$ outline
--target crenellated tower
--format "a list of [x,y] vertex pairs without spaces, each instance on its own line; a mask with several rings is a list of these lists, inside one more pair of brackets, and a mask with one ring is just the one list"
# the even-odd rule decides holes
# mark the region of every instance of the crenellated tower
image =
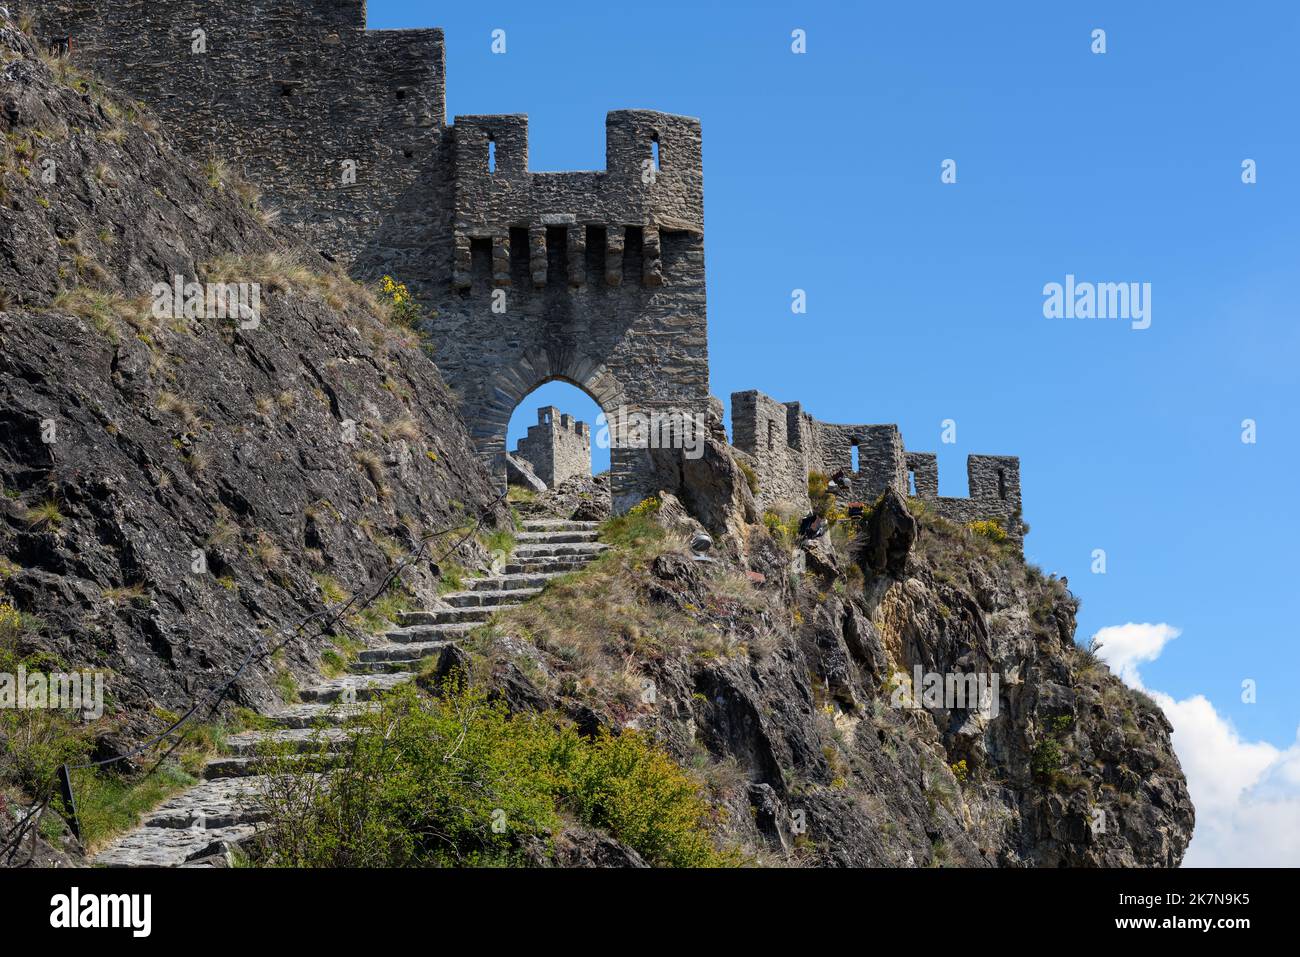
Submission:
[[[365,0],[43,0],[29,6],[46,36],[72,36],[76,58],[128,96],[144,101],[163,118],[167,130],[195,159],[219,159],[239,169],[303,236],[367,281],[388,273],[408,284],[428,308],[435,360],[457,395],[471,434],[503,484],[506,431],[511,413],[528,393],[546,381],[565,380],[586,391],[608,414],[667,411],[696,416],[708,410],[707,330],[703,243],[703,186],[700,124],[694,119],[641,110],[614,111],[607,116],[605,170],[554,173],[529,170],[526,115],[445,117],[445,44],[441,30],[367,31]],[[624,509],[655,490],[644,450],[611,449],[615,507]]]

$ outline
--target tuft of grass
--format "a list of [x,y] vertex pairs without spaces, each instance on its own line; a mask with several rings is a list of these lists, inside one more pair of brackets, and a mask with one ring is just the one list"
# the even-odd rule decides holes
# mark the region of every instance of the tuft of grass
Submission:
[[196,783],[196,779],[172,762],[167,762],[155,772],[139,778],[123,777],[107,772],[96,773],[91,768],[73,772],[74,793],[84,842],[92,850],[102,846],[113,836],[135,826],[144,815],[170,796]]
[[231,170],[225,161],[214,156],[209,158],[205,163],[203,169],[204,176],[210,188],[220,191],[226,186],[231,177]]
[[48,499],[27,509],[25,513],[25,518],[29,525],[35,528],[56,528],[62,525],[64,518],[57,502],[53,499]]
[[405,440],[409,442],[418,442],[422,437],[422,431],[416,420],[408,415],[387,426],[383,430],[383,435],[387,441]]
[[760,483],[757,475],[754,469],[747,463],[738,461],[738,465],[745,478],[748,487],[752,494],[757,495],[760,490]]
[[385,478],[382,461],[377,454],[370,450],[358,449],[353,452],[353,460],[361,467],[377,490],[380,499],[386,499],[390,493]]
[[257,255],[228,255],[204,264],[202,268],[204,280],[211,282],[259,284],[269,291],[280,291],[297,288],[312,288],[317,282],[316,275],[304,264],[295,252],[274,251]]
[[330,604],[340,604],[349,600],[352,596],[335,579],[325,573],[317,573],[312,576],[320,589],[324,600]]
[[161,412],[177,416],[182,419],[188,430],[195,431],[201,427],[201,421],[196,407],[191,401],[174,393],[165,390],[159,393],[156,402],[156,408]]
[[147,603],[147,593],[145,587],[141,582],[136,584],[114,587],[106,589],[102,592],[102,597],[111,604],[120,605]]
[[[147,301],[141,298],[131,300],[116,294],[88,287],[77,287],[59,292],[51,304],[52,309],[68,313],[88,321],[100,333],[114,342],[118,340],[121,323],[144,332],[154,326]],[[83,256],[79,270],[94,272],[103,270],[95,263],[93,270],[89,260]]]
[[385,632],[395,624],[400,613],[412,610],[416,606],[413,597],[400,582],[394,582],[387,592],[380,596],[363,609],[356,618],[357,625],[368,634],[375,635]]
[[[602,542],[618,547],[635,548],[661,541],[667,533],[655,519],[659,504],[657,499],[648,499],[625,514],[608,519],[600,526],[598,538]],[[653,508],[646,505],[653,502]]]

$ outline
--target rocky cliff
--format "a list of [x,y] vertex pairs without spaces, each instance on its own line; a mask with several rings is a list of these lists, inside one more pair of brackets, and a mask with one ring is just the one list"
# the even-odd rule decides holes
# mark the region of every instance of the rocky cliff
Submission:
[[[183,710],[198,692],[227,677],[253,644],[291,632],[301,621],[348,594],[377,586],[393,561],[428,533],[473,522],[491,504],[494,494],[435,367],[387,305],[278,227],[251,187],[236,181],[215,158],[180,156],[142,104],[122,103],[63,61],[46,58],[12,22],[0,18],[0,485],[0,595],[26,617],[21,653],[46,653],[65,667],[107,669],[113,722],[104,731],[101,753],[157,727],[155,709]],[[233,686],[231,701],[262,707],[315,669],[329,643],[294,641],[275,660],[258,662]],[[182,296],[180,312],[156,307],[151,292],[178,282],[259,285],[260,312],[213,317],[212,303]],[[408,601],[429,597],[437,582],[427,565],[404,576]],[[458,560],[471,564],[482,554],[471,541]]]
[[[724,839],[760,863],[824,866],[1178,866],[1190,838],[1195,817],[1163,714],[1151,700],[1126,688],[1098,659],[1073,643],[1077,602],[1062,582],[1025,563],[1017,547],[927,513],[923,503],[888,493],[872,510],[819,538],[803,539],[791,530],[747,524],[734,539],[720,522],[722,542],[704,562],[688,546],[702,527],[673,496],[607,527],[607,539],[622,546],[570,581],[552,586],[531,604],[499,617],[492,630],[456,652],[457,665],[483,677],[518,709],[560,709],[587,729],[635,727],[650,731],[708,783]],[[727,512],[728,491],[698,514]],[[970,693],[956,698],[943,690],[948,681]],[[556,496],[566,510],[574,501],[567,489]],[[700,487],[729,488],[724,475]]]

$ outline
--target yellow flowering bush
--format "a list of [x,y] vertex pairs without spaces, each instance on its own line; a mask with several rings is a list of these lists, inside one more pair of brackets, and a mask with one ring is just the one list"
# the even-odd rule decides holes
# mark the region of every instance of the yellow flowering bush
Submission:
[[379,282],[379,291],[381,299],[388,307],[394,322],[407,327],[414,327],[422,317],[423,311],[410,292],[406,285],[395,280],[386,274]]
[[997,520],[981,520],[970,523],[969,527],[972,532],[996,543],[1006,542],[1008,538],[1007,532]]

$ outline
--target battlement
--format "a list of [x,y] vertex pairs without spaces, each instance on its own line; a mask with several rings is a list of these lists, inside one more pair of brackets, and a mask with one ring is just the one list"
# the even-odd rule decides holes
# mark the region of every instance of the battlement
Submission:
[[[464,116],[447,125],[444,36],[441,30],[368,31],[363,0],[9,0],[27,5],[46,37],[70,37],[72,59],[121,92],[152,107],[183,152],[198,160],[219,159],[245,175],[284,222],[363,281],[397,276],[425,306],[425,329],[437,346],[435,362],[460,401],[460,410],[481,455],[504,482],[508,422],[519,403],[541,384],[559,379],[583,388],[606,412],[708,408],[708,373],[701,132],[698,120],[645,110],[614,111],[606,117],[606,170],[581,172],[532,172],[528,160],[528,119],[524,116]],[[610,454],[614,507],[626,508],[659,489],[648,455],[615,448]]]
[[529,427],[526,437],[520,440],[514,456],[522,459],[530,465],[534,474],[549,487],[553,488],[574,475],[591,473],[591,435],[589,426],[552,406],[538,408],[538,424]]
[[[513,287],[523,264],[534,289],[559,281],[578,288],[592,281],[615,287],[623,283],[629,246],[640,256],[640,283],[652,287],[664,284],[663,232],[703,234],[703,207],[701,135],[698,120],[662,113],[632,110],[609,112],[606,123],[606,171],[530,172],[528,160],[528,118],[522,115],[458,116],[452,129],[455,188],[455,288],[471,289],[476,245],[490,258],[493,286]],[[552,275],[552,265],[558,258],[561,276]]]
[[811,505],[806,488],[809,474],[814,471],[832,476],[841,471],[850,485],[850,498],[869,503],[889,488],[927,502],[939,516],[961,524],[995,519],[1017,543],[1023,540],[1019,458],[1009,456],[969,455],[967,462],[969,497],[941,497],[938,493],[938,471],[935,453],[907,453],[896,425],[844,425],[820,422],[801,410],[799,403],[780,403],[758,391],[746,391],[732,394],[733,445],[752,460],[759,481],[758,504],[761,509],[788,507],[804,510]]

